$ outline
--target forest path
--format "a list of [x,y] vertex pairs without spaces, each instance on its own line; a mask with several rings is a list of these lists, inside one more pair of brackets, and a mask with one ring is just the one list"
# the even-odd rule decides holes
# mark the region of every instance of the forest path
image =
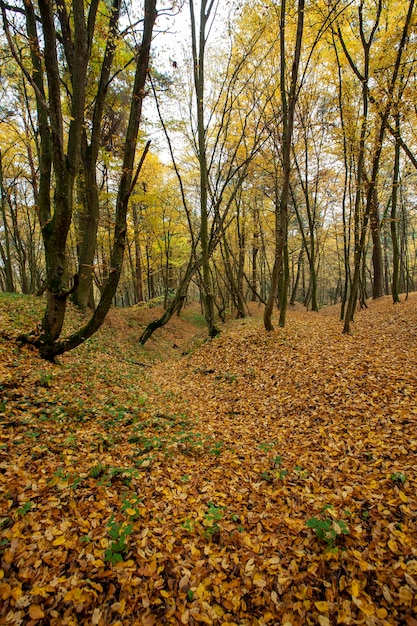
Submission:
[[[385,297],[358,314],[351,336],[342,335],[336,309],[317,314],[290,310],[287,327],[266,334],[258,317],[230,322],[218,339],[206,342],[185,355],[172,348],[172,335],[160,347],[159,361],[131,340],[137,333],[135,318],[113,320],[81,350],[64,356],[59,367],[43,362],[28,350],[14,351],[3,339],[0,465],[1,512],[0,619],[17,624],[206,624],[221,625],[284,624],[293,626],[346,624],[399,625],[416,626],[417,596],[417,452],[416,423],[417,299],[394,305]],[[33,314],[27,304],[19,319]]]

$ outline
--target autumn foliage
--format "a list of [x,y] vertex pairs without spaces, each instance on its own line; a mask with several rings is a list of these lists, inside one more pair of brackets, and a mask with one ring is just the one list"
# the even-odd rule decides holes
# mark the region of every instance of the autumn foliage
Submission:
[[[389,298],[381,298],[357,314],[352,335],[342,335],[336,306],[318,313],[290,310],[287,327],[267,334],[262,328],[262,312],[256,305],[250,318],[229,323],[215,340],[191,339],[197,332],[195,310],[175,319],[144,349],[136,340],[154,312],[141,307],[112,312],[102,329],[83,346],[63,356],[57,366],[43,361],[27,347],[18,348],[12,338],[32,326],[43,304],[30,297],[0,297],[0,497],[0,624],[46,624],[141,625],[174,624],[332,626],[338,624],[417,626],[417,449],[416,426],[417,298],[393,306]],[[70,317],[75,326],[80,321],[74,311]]]

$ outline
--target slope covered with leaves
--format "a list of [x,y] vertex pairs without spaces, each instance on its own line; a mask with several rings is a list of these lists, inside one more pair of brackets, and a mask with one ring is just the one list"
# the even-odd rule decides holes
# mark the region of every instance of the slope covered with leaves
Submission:
[[1,418],[0,472],[1,506],[0,623],[31,624],[234,624],[331,625],[336,624],[417,625],[417,481],[416,390],[417,324],[416,297],[393,307],[386,297],[358,314],[352,336],[342,336],[336,310],[321,314],[292,312],[286,329],[266,334],[258,316],[230,323],[219,338],[188,351],[175,337],[181,335],[188,346],[193,328],[183,320],[174,320],[170,332],[147,349],[135,343],[148,312],[115,312],[104,330],[79,350],[62,357],[60,365],[44,363],[26,349],[17,350],[8,337],[32,321],[36,300],[1,298],[0,302],[1,328]]

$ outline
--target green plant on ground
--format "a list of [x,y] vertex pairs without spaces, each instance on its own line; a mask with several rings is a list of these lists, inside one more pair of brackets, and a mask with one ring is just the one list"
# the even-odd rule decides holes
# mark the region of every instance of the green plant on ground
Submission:
[[407,480],[407,476],[402,472],[395,472],[391,474],[391,479],[394,483],[399,484],[404,484]]
[[70,433],[70,434],[67,438],[63,443],[64,446],[66,447],[70,447],[74,449],[78,448],[79,443],[75,434],[76,433]]
[[210,454],[214,454],[215,456],[219,456],[221,452],[222,448],[224,444],[222,441],[217,441],[219,442],[214,442],[214,444],[212,448],[209,451]]
[[276,472],[276,476],[281,480],[283,480],[288,473],[288,470],[284,470],[284,469],[282,470],[277,470]]
[[[138,445],[136,455],[141,456],[147,454],[151,451],[164,454],[166,456],[171,456],[180,452],[184,454],[194,454],[206,450],[208,446],[212,445],[212,440],[207,436],[194,430],[191,420],[184,414],[172,415],[161,414],[159,413],[135,425],[132,433],[128,438],[129,443]],[[214,447],[208,449],[210,452],[218,455],[223,444],[221,441],[220,443],[214,443]]]
[[102,464],[100,461],[98,464],[93,467],[90,471],[89,476],[95,479],[99,478],[101,476],[106,472],[107,468],[107,466]]
[[51,486],[56,486],[66,482],[69,488],[75,489],[82,483],[83,479],[81,476],[74,472],[70,472],[66,473],[62,467],[58,467],[58,469],[54,472],[53,477],[48,484]]
[[42,387],[46,387],[46,388],[50,387],[51,383],[52,382],[54,377],[51,373],[43,373],[40,378],[38,382],[38,385]]
[[122,479],[128,488],[133,478],[137,477],[138,473],[136,468],[130,467],[122,467],[111,466],[109,469],[109,477],[108,479],[110,483],[115,480]]
[[122,505],[121,509],[124,514],[128,515],[131,521],[137,520],[140,516],[139,503],[140,505],[141,500],[136,494],[132,494],[123,498]]
[[38,438],[41,434],[41,432],[39,431],[26,431],[24,434],[26,437],[34,439]]
[[182,526],[186,531],[190,533],[194,531],[194,527],[195,525],[194,521],[187,517],[185,521],[183,522]]
[[31,501],[27,501],[19,508],[18,508],[16,512],[20,515],[22,515],[22,516],[29,512],[31,508],[33,503]]
[[298,477],[303,479],[308,477],[309,473],[309,471],[303,468],[299,465],[298,465],[294,467],[294,470],[298,476]]
[[75,490],[83,481],[83,479],[79,476],[76,474],[69,474],[68,483],[69,487]]
[[126,522],[116,522],[114,519],[114,513],[107,524],[108,532],[111,540],[110,545],[105,551],[104,555],[104,559],[110,562],[114,565],[117,563],[122,562],[127,549],[127,538],[132,534],[133,528],[133,524],[126,524]]
[[224,509],[227,507],[220,506],[216,506],[211,500],[208,504],[208,510],[205,512],[204,517],[203,524],[207,527],[204,533],[206,537],[209,537],[220,531],[220,527],[218,522],[221,521],[224,515]]
[[[336,550],[336,542],[339,536],[349,534],[349,528],[343,520],[337,520],[329,517],[323,518],[312,517],[306,521],[306,526],[312,529],[320,541],[326,543],[326,548],[328,551],[332,551]],[[323,512],[334,507],[328,505],[323,508]]]

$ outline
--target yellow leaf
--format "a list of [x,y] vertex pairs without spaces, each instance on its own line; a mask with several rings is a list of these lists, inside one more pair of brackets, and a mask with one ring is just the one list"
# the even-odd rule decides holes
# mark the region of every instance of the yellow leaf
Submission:
[[125,511],[129,516],[134,516],[138,513],[132,508],[126,508]]
[[411,604],[413,600],[413,594],[407,587],[403,586],[399,588],[399,594],[400,604],[411,606]]
[[123,615],[125,609],[126,603],[126,598],[125,600],[124,598],[119,601],[121,602],[117,602],[111,605],[112,610],[116,612],[116,611],[121,615]]
[[44,587],[41,587],[35,586],[31,589],[30,594],[31,595],[36,596],[34,595],[39,595],[43,597],[48,597],[48,593]]
[[388,612],[385,608],[381,607],[383,608],[379,608],[376,612],[377,617],[381,619],[387,618]]
[[359,566],[362,571],[367,571],[373,568],[372,567],[369,563],[368,563],[363,560],[360,560],[359,562]]
[[166,601],[166,609],[165,616],[166,618],[171,617],[175,614],[176,610],[176,604],[174,599],[169,597]]
[[318,618],[318,619],[320,626],[331,626],[330,623],[329,618],[325,616],[320,615]]
[[208,599],[210,596],[209,592],[206,589],[203,583],[201,582],[200,582],[195,593],[196,596],[201,599]]
[[398,547],[395,541],[396,540],[390,539],[387,543],[388,546],[391,551],[395,554],[398,552]]
[[243,538],[243,542],[247,548],[253,549],[253,545],[249,536],[245,534],[244,534]]
[[6,563],[13,563],[13,552],[10,550],[5,550],[3,556],[3,561]]
[[263,588],[267,585],[267,583],[262,577],[259,573],[255,573],[255,574],[253,578],[253,582],[256,587]]
[[375,606],[369,603],[362,602],[361,606],[359,606],[360,610],[366,615],[370,616],[374,614],[375,612]]
[[74,588],[73,591],[73,597],[76,602],[79,602],[82,596],[83,592],[83,590],[79,588]]
[[71,590],[67,591],[64,597],[64,602],[68,602],[72,600],[73,596],[73,589],[69,589]]
[[201,552],[193,545],[191,545],[191,555],[194,557],[199,557],[201,556]]
[[52,543],[53,546],[60,546],[64,544],[65,542],[65,535],[61,535],[57,537]]
[[399,489],[398,493],[401,500],[405,503],[409,502],[408,501],[408,497],[405,493],[400,490]]
[[0,598],[4,600],[6,600],[11,594],[11,587],[8,583],[4,583],[0,585]]
[[37,620],[41,619],[46,616],[40,605],[34,604],[29,607],[29,614],[32,620]]
[[317,609],[321,612],[325,612],[329,611],[329,607],[327,602],[325,601],[317,601],[314,603]]
[[360,584],[358,580],[354,579],[351,584],[351,590],[352,596],[357,598],[359,596],[360,592]]
[[14,587],[11,594],[14,599],[17,600],[22,597],[23,593],[21,587]]

